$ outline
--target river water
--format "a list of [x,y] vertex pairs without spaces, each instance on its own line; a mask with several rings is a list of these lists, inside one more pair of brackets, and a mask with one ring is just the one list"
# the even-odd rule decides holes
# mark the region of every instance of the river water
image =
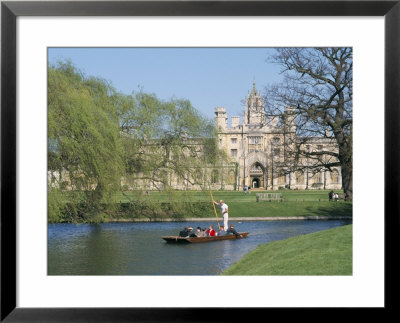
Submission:
[[160,236],[176,235],[186,225],[205,227],[215,223],[205,222],[186,223],[180,222],[128,223],[111,223],[95,225],[87,224],[48,224],[48,275],[217,275],[237,261],[247,253],[261,244],[349,224],[349,220],[299,220],[295,221],[257,221],[235,222],[236,231],[251,232],[246,239],[231,240],[194,244],[176,244],[166,243]]

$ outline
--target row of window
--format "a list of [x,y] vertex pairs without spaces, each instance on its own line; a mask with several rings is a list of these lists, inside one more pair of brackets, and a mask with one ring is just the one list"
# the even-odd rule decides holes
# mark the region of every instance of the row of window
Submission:
[[[261,145],[262,143],[262,137],[260,136],[251,136],[253,137],[248,137],[249,142],[248,140],[249,145]],[[272,143],[277,146],[280,142],[280,138],[276,138],[276,137],[272,139]],[[231,138],[231,144],[237,144],[237,138]],[[323,149],[323,145],[317,145],[317,151],[322,151]],[[306,145],[306,150],[309,151],[310,149],[310,145]]]
[[[231,149],[231,157],[237,157],[238,150],[236,149]],[[279,148],[275,148],[274,150],[273,148],[273,155],[275,156],[279,156],[280,154],[280,150]],[[256,148],[258,147],[249,147],[249,152],[255,151],[258,150],[261,150],[259,146],[258,149]]]
[[[248,137],[248,142],[249,146],[248,148],[249,152],[258,151],[262,151],[264,150],[262,146],[262,136],[251,136],[253,137]],[[231,157],[237,157],[238,150],[236,149],[231,149]],[[280,149],[276,148],[272,150],[275,157],[280,155]],[[273,144],[279,144],[280,142],[280,138],[273,138]],[[231,138],[231,144],[237,144],[237,138]]]
[[[262,142],[262,137],[260,136],[251,136],[253,137],[248,137],[249,143],[250,144],[261,144]],[[273,138],[273,144],[279,144],[280,142],[280,138]],[[237,138],[231,138],[231,144],[237,144]]]
[[[263,151],[261,145],[249,145],[249,149],[248,150],[249,152],[258,151]],[[275,156],[279,156],[280,154],[280,150],[279,148],[275,148],[274,150],[273,148],[273,155]],[[231,157],[237,157],[237,149],[231,149]],[[317,149],[320,151],[324,148],[323,147],[322,145],[319,145]]]
[[[307,174],[301,171],[299,171],[295,173],[295,180],[297,184],[304,184]],[[323,176],[321,173],[311,174],[313,173],[309,174],[308,173],[309,179],[312,178],[314,183],[321,183],[324,181]],[[333,171],[329,173],[331,183],[339,183],[340,180],[340,176],[338,171],[337,170],[333,170]]]
[[[295,180],[295,184],[305,184],[306,177],[307,175],[301,172],[296,172],[294,180]],[[312,180],[313,183],[323,183],[324,181],[323,177],[320,173],[314,174],[314,176],[310,175],[309,176],[309,180],[313,179]],[[340,181],[339,173],[337,171],[333,171],[335,172],[330,173],[330,182],[333,183],[338,184]],[[286,184],[286,177],[284,176],[279,176],[277,179],[277,184]]]

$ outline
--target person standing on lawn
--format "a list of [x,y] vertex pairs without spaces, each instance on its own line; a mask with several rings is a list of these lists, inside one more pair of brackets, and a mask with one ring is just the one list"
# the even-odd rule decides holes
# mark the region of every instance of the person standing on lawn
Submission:
[[227,231],[228,229],[228,217],[229,219],[228,210],[228,205],[223,202],[225,201],[221,200],[220,200],[218,204],[216,201],[214,201],[212,202],[216,205],[219,205],[221,207],[221,211],[224,223],[224,231]]

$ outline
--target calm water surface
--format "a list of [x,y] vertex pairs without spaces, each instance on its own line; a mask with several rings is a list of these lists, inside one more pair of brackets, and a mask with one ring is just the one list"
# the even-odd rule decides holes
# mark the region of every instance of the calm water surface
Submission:
[[309,221],[300,221],[263,221],[235,222],[236,230],[250,232],[249,236],[245,239],[193,244],[176,244],[166,243],[160,236],[176,235],[186,225],[208,227],[211,222],[182,223],[178,222],[166,223],[112,223],[96,225],[84,224],[79,225],[71,224],[48,224],[48,275],[217,275],[246,254],[261,244],[349,224],[349,220]]

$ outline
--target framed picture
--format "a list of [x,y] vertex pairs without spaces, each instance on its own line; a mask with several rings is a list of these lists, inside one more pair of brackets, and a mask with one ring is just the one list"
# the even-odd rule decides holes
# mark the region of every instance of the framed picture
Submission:
[[[222,321],[250,311],[255,315],[266,309],[350,307],[393,309],[393,297],[389,291],[399,282],[394,273],[398,228],[399,135],[398,131],[399,109],[400,1],[122,1],[60,2],[4,1],[1,7],[1,60],[1,157],[1,320],[8,322],[46,321],[57,322],[111,321],[115,322],[138,321]],[[243,280],[184,276],[176,280],[164,277],[102,277],[84,276],[72,278],[47,275],[46,250],[40,250],[41,259],[35,259],[36,253],[27,253],[23,246],[30,244],[33,249],[46,249],[47,223],[41,214],[47,214],[47,204],[40,201],[46,193],[38,188],[47,186],[42,170],[46,173],[47,151],[40,142],[46,142],[46,93],[42,89],[47,87],[47,51],[41,49],[51,47],[172,47],[258,47],[313,46],[313,36],[321,46],[352,46],[356,35],[363,36],[357,49],[371,55],[356,54],[365,59],[373,57],[371,72],[359,69],[369,65],[360,59],[354,61],[359,73],[357,82],[366,84],[363,91],[355,92],[359,106],[373,102],[366,110],[370,115],[358,118],[356,144],[364,147],[358,156],[366,157],[365,152],[372,150],[370,158],[371,166],[363,166],[365,159],[356,158],[355,165],[364,171],[357,177],[362,183],[367,175],[373,177],[373,184],[360,191],[371,197],[356,195],[358,217],[354,217],[354,225],[364,229],[356,232],[353,277],[339,277],[335,282],[319,277],[277,277],[273,279],[246,276]],[[177,286],[219,284],[222,279],[225,288],[239,291],[221,300],[219,294],[179,295]],[[338,301],[331,306],[320,298],[349,285],[348,296],[343,289]],[[370,290],[365,297],[353,302],[356,289],[361,294],[367,280]],[[259,40],[263,28],[267,28],[269,42]],[[359,135],[368,133],[374,140],[364,143]],[[361,270],[370,263],[377,263],[375,271]],[[371,242],[361,246],[373,234],[376,240],[376,250]],[[38,62],[27,73],[27,62]],[[309,32],[303,39],[298,39],[301,30]],[[293,291],[293,295],[284,297],[284,292]],[[286,46],[289,37],[296,39]],[[53,39],[49,45],[45,37]],[[115,301],[109,303],[112,294]],[[332,43],[336,31],[337,39]]]

